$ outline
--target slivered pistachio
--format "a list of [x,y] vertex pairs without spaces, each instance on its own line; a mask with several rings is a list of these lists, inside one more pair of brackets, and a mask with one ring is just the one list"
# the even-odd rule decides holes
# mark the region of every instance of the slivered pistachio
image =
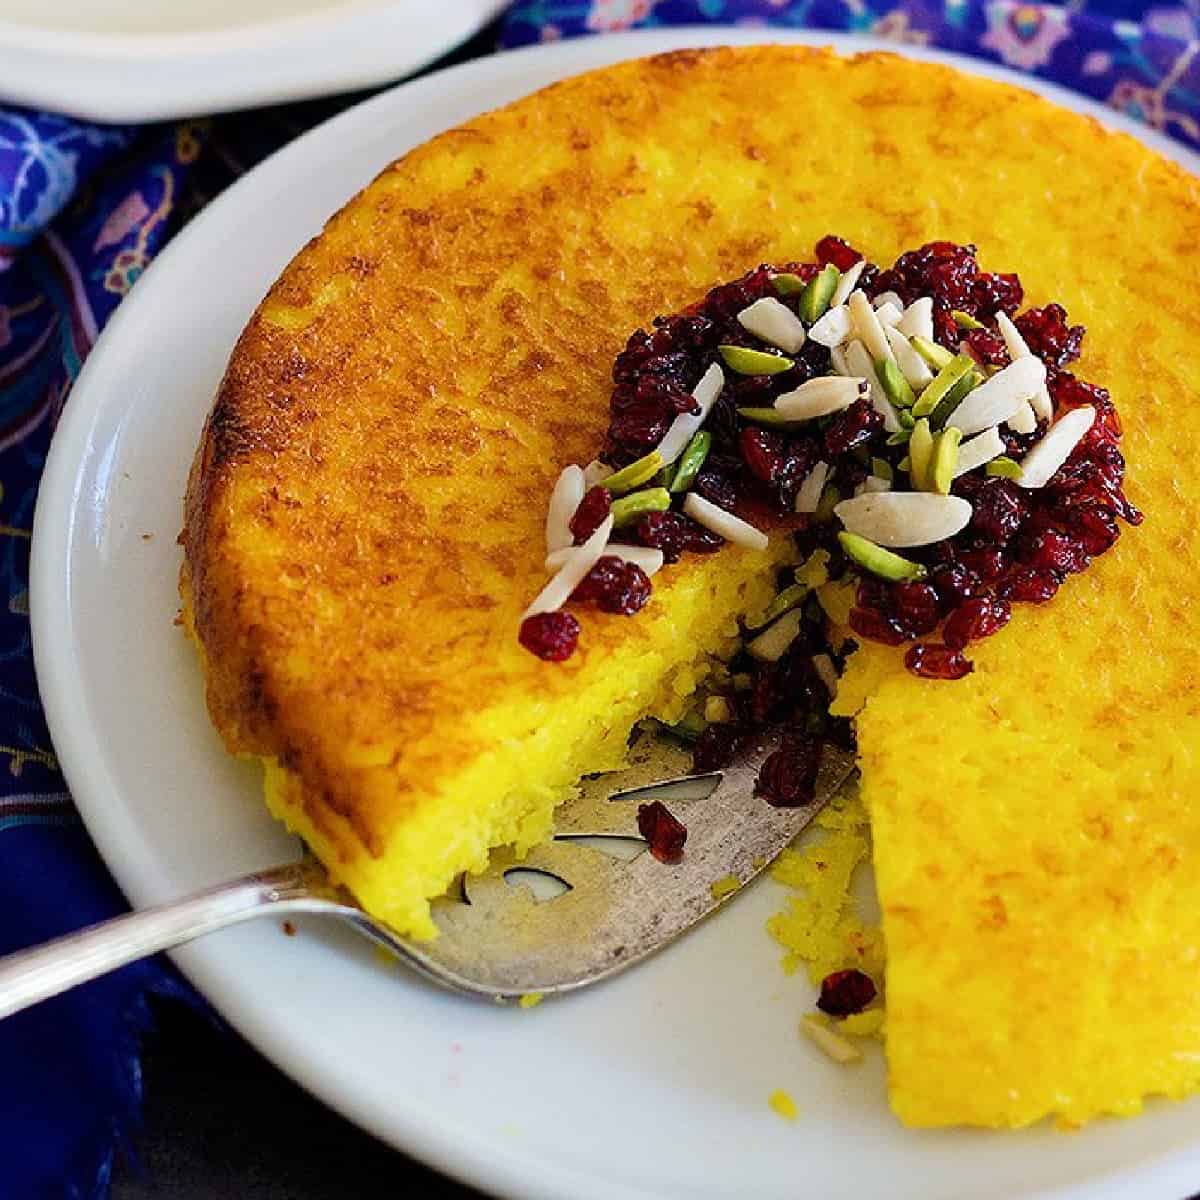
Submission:
[[888,437],[886,444],[889,446],[896,446],[907,445],[911,437],[911,429],[902,429]]
[[985,469],[985,474],[989,476],[997,476],[1019,481],[1024,473],[1018,462],[1006,456],[1000,456],[987,463]]
[[772,277],[772,284],[777,294],[785,296],[803,292],[807,286],[804,280],[798,275],[786,272],[777,274]]
[[840,279],[840,272],[834,264],[828,264],[805,287],[798,303],[798,314],[801,320],[810,325],[817,321],[828,309],[834,292]]
[[948,496],[958,460],[959,448],[962,438],[961,431],[952,426],[937,435],[931,464],[929,470],[929,478],[933,491]]
[[674,476],[674,471],[672,466],[668,465],[660,469],[655,475],[650,482],[650,486],[655,487],[665,487],[669,488]]
[[671,499],[670,493],[664,488],[651,488],[621,497],[612,503],[611,512],[614,528],[622,528],[632,524],[647,513],[665,511],[670,507]]
[[652,452],[610,475],[603,482],[603,487],[614,495],[620,495],[638,488],[652,480],[664,466],[663,458],[656,450]]
[[737,408],[738,414],[746,420],[756,424],[785,428],[795,426],[797,422],[788,418],[776,408],[747,406]]
[[685,741],[695,741],[703,734],[708,724],[698,710],[693,709],[687,713],[676,724],[666,727],[673,733]]
[[879,359],[874,363],[878,379],[889,401],[899,409],[909,409],[914,405],[916,398],[915,393],[894,359]]
[[955,357],[952,352],[932,341],[920,336],[915,336],[910,339],[910,344],[934,371],[940,370],[950,363]]
[[933,429],[942,429],[966,396],[983,382],[983,378],[978,371],[972,371],[963,376],[951,389],[939,403],[930,415],[930,422]]
[[877,457],[872,457],[870,463],[872,475],[890,481],[894,479],[893,469],[891,465],[887,460]]
[[792,368],[795,364],[792,359],[784,356],[735,345],[723,344],[718,347],[721,358],[730,369],[739,374],[751,376],[779,374]]
[[974,360],[965,354],[959,354],[939,370],[935,377],[920,394],[912,408],[912,414],[917,418],[929,416],[960,379],[975,367]]
[[914,490],[928,490],[929,468],[932,461],[934,446],[933,436],[927,419],[919,419],[915,425],[909,444],[909,473],[911,484]]
[[910,410],[904,409],[897,411],[897,418],[902,428],[900,433],[906,433],[910,434],[912,428],[915,424],[915,419]]
[[984,329],[985,325],[970,314],[959,310],[953,310],[951,315],[959,329],[966,330],[977,330]]
[[827,484],[823,491],[816,510],[813,515],[814,522],[825,523],[832,519],[835,506],[841,501],[841,495],[837,487],[831,484]]
[[911,472],[911,457],[907,455],[900,461],[897,468],[900,472],[905,473]]
[[923,578],[926,573],[925,567],[878,545],[859,535],[845,531],[838,533],[838,540],[846,554],[862,568],[881,578],[892,581],[908,581]]
[[796,583],[782,589],[766,608],[746,621],[747,628],[751,630],[761,629],[775,620],[784,613],[800,605],[811,590],[802,584]]
[[712,435],[708,431],[702,430],[694,434],[680,458],[674,477],[669,486],[671,493],[680,493],[686,491],[694,481],[709,453],[712,443]]

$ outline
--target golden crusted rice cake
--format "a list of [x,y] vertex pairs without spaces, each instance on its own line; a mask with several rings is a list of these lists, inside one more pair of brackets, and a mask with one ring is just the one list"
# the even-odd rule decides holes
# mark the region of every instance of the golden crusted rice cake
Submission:
[[833,228],[880,261],[933,238],[981,244],[987,261],[1020,270],[1029,303],[1061,300],[1089,329],[1083,368],[1112,389],[1125,423],[1130,495],[1147,521],[1042,608],[1020,605],[1009,627],[974,651],[976,673],[952,685],[915,678],[894,649],[868,644],[851,659],[837,705],[856,718],[886,941],[890,1097],[899,1117],[912,1125],[1020,1125],[1053,1113],[1070,1122],[1137,1109],[1146,1095],[1180,1095],[1200,1084],[1200,815],[1199,606],[1196,602],[1197,340],[1189,308],[1200,258],[1200,184],[1140,145],[1011,87],[887,55],[767,47],[676,53],[574,78],[441,136],[398,161],[338,215],[284,272],[239,341],[197,455],[187,499],[182,586],[186,618],[203,655],[210,711],[230,750],[266,760],[268,802],[368,908],[406,932],[430,933],[427,900],[499,843],[538,841],[579,774],[619,762],[630,724],[644,713],[676,714],[734,630],[733,616],[766,600],[786,538],[763,553],[733,548],[662,571],[649,605],[636,619],[585,612],[579,652],[566,664],[541,663],[515,642],[522,606],[541,587],[545,500],[563,464],[592,458],[606,428],[611,363],[631,331],[763,261],[788,262]]

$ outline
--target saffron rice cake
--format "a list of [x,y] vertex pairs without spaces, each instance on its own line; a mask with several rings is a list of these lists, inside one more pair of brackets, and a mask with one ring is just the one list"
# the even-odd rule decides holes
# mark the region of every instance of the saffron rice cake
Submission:
[[880,262],[929,239],[979,243],[986,260],[1019,270],[1031,304],[1058,297],[1088,328],[1084,372],[1110,386],[1125,421],[1130,495],[1148,519],[1042,609],[1022,604],[1007,629],[975,650],[976,674],[954,685],[915,678],[891,648],[868,644],[852,657],[837,706],[856,718],[884,922],[891,1104],[905,1123],[1017,1126],[1053,1113],[1070,1122],[1136,1110],[1148,1094],[1181,1095],[1200,1083],[1200,814],[1196,583],[1197,342],[1188,302],[1200,262],[1198,182],[1138,144],[1014,88],[880,53],[847,58],[796,47],[761,47],[670,54],[574,78],[442,135],[393,164],[298,255],[263,302],[237,345],[198,450],[187,494],[181,587],[187,624],[202,654],[211,715],[231,751],[264,759],[268,802],[368,909],[408,934],[431,934],[428,901],[500,843],[536,843],[580,774],[617,764],[632,723],[647,712],[675,715],[736,631],[736,615],[765,603],[790,544],[776,533],[767,552],[731,548],[664,569],[637,619],[585,611],[579,652],[566,664],[540,662],[515,642],[522,607],[541,588],[545,500],[563,464],[593,458],[607,426],[611,363],[630,332],[760,262],[792,260],[833,228]]

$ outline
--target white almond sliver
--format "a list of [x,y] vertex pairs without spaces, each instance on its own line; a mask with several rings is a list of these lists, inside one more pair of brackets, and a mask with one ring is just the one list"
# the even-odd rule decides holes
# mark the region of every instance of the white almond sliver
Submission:
[[683,511],[700,524],[734,544],[756,550],[766,550],[769,544],[767,536],[759,530],[735,515],[710,502],[693,492],[689,492],[684,500]]
[[817,462],[801,484],[797,492],[794,506],[796,512],[810,514],[816,511],[830,471],[830,464],[823,460]]
[[585,489],[589,489],[597,484],[602,482],[614,473],[614,468],[597,460],[593,460],[583,470]]
[[897,364],[908,383],[918,393],[931,382],[934,376],[925,361],[912,347],[907,338],[895,327],[885,327],[885,333]]
[[882,305],[877,304],[875,310],[877,319],[885,329],[895,326],[904,312],[901,306],[889,302]]
[[700,429],[724,388],[725,377],[719,364],[713,363],[692,390],[692,394],[700,408],[700,412],[695,414],[683,413],[676,417],[656,449],[660,455],[665,466],[674,462],[684,450],[695,433]]
[[830,307],[836,307],[843,305],[856,287],[866,265],[865,259],[860,259],[854,265],[841,275],[830,301]]
[[929,297],[921,297],[908,306],[896,327],[901,333],[910,338],[919,336],[929,341],[934,341],[933,312],[933,299]]
[[808,333],[809,339],[821,345],[831,348],[841,345],[851,334],[852,325],[848,308],[844,305],[828,308],[826,313],[813,324]]
[[861,495],[886,492],[891,490],[890,482],[878,476],[871,475],[862,481],[855,490],[855,496]]
[[870,356],[861,342],[855,340],[846,348],[846,361],[852,373],[866,379],[872,405],[883,418],[885,431],[889,433],[898,432],[901,428],[895,409],[887,397],[879,380]]
[[[660,570],[664,562],[664,557],[661,550],[649,547],[616,543],[610,543],[604,548],[602,557],[613,556],[639,566],[647,576],[652,576]],[[545,563],[547,569],[554,571],[562,567],[574,552],[575,547],[568,547],[547,555]]]
[[967,500],[956,496],[922,492],[867,493],[841,502],[833,510],[847,530],[885,547],[910,547],[930,544],[953,536],[966,526],[972,516],[972,507]]
[[793,354],[800,350],[806,339],[804,326],[796,315],[775,297],[763,297],[738,313],[737,320],[751,334],[789,354]]
[[574,549],[569,558],[545,586],[522,615],[522,620],[534,615],[558,610],[569,598],[579,584],[605,552],[605,547],[613,526],[611,514],[582,545]]
[[847,1038],[812,1017],[805,1016],[800,1023],[800,1029],[819,1049],[836,1062],[844,1065],[860,1061],[863,1056],[862,1051]]
[[874,305],[877,312],[887,306],[891,306],[902,312],[905,306],[900,296],[895,292],[890,290],[880,294],[875,298]]
[[1035,431],[1038,420],[1031,403],[1028,399],[1022,403],[1014,414],[1007,421],[1007,425],[1015,432],[1019,434],[1028,434]]
[[1033,356],[1016,361],[999,371],[967,395],[947,419],[947,424],[957,427],[964,436],[980,432],[1009,419],[1024,401],[1028,401],[1045,381],[1045,368],[1041,361]]
[[855,291],[850,297],[847,305],[853,322],[856,335],[875,361],[895,358],[884,334],[882,325],[864,293]]
[[852,374],[847,362],[845,350],[840,346],[835,346],[830,349],[831,365],[834,373],[844,377]]
[[953,477],[956,478],[987,463],[1006,452],[1006,447],[997,427],[993,427],[961,443],[958,449],[958,457]]
[[797,421],[813,419],[846,409],[862,396],[868,384],[865,379],[850,377],[823,376],[805,382],[792,391],[779,395],[773,408],[783,417]]
[[547,551],[552,552],[572,545],[574,539],[569,527],[569,522],[574,515],[587,489],[584,471],[573,463],[561,472],[551,493],[545,524],[545,535]]
[[776,662],[781,658],[798,636],[803,618],[800,609],[792,609],[781,616],[764,631],[747,643],[746,650],[755,659],[765,662]]
[[1067,459],[1094,423],[1096,411],[1092,406],[1084,406],[1071,411],[1054,423],[1045,434],[1030,450],[1021,462],[1022,474],[1018,482],[1021,487],[1029,489],[1040,488],[1048,482]]
[[811,657],[812,665],[817,674],[828,690],[831,700],[835,698],[838,690],[839,678],[832,659],[827,653],[819,653]]
[[[1009,316],[1001,311],[996,314],[996,321],[1012,361],[1027,357],[1032,357],[1032,353],[1019,330]],[[1036,420],[1051,421],[1053,414],[1053,405],[1047,388],[1044,382],[1029,402]],[[1032,429],[1018,429],[1014,426],[1017,432],[1032,432]]]

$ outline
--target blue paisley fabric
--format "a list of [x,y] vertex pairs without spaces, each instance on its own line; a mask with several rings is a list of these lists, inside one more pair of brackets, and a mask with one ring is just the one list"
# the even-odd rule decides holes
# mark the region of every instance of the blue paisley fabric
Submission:
[[[243,170],[344,103],[335,101],[167,126],[104,127],[60,116],[0,107],[0,955],[121,911],[124,903],[79,824],[59,771],[40,706],[31,655],[27,589],[31,522],[40,473],[52,432],[80,366],[111,313],[161,247],[185,221]],[[499,27],[502,47],[639,27],[708,23],[850,31],[956,51],[1046,77],[1119,109],[1192,146],[1200,147],[1200,0],[1150,6],[1134,0],[1084,0],[1064,6],[993,0],[519,0]],[[94,1198],[106,1195],[114,1156],[128,1145],[140,1104],[138,1040],[150,1019],[147,997],[159,995],[200,1003],[166,965],[140,964],[0,1024],[0,1197]]]

